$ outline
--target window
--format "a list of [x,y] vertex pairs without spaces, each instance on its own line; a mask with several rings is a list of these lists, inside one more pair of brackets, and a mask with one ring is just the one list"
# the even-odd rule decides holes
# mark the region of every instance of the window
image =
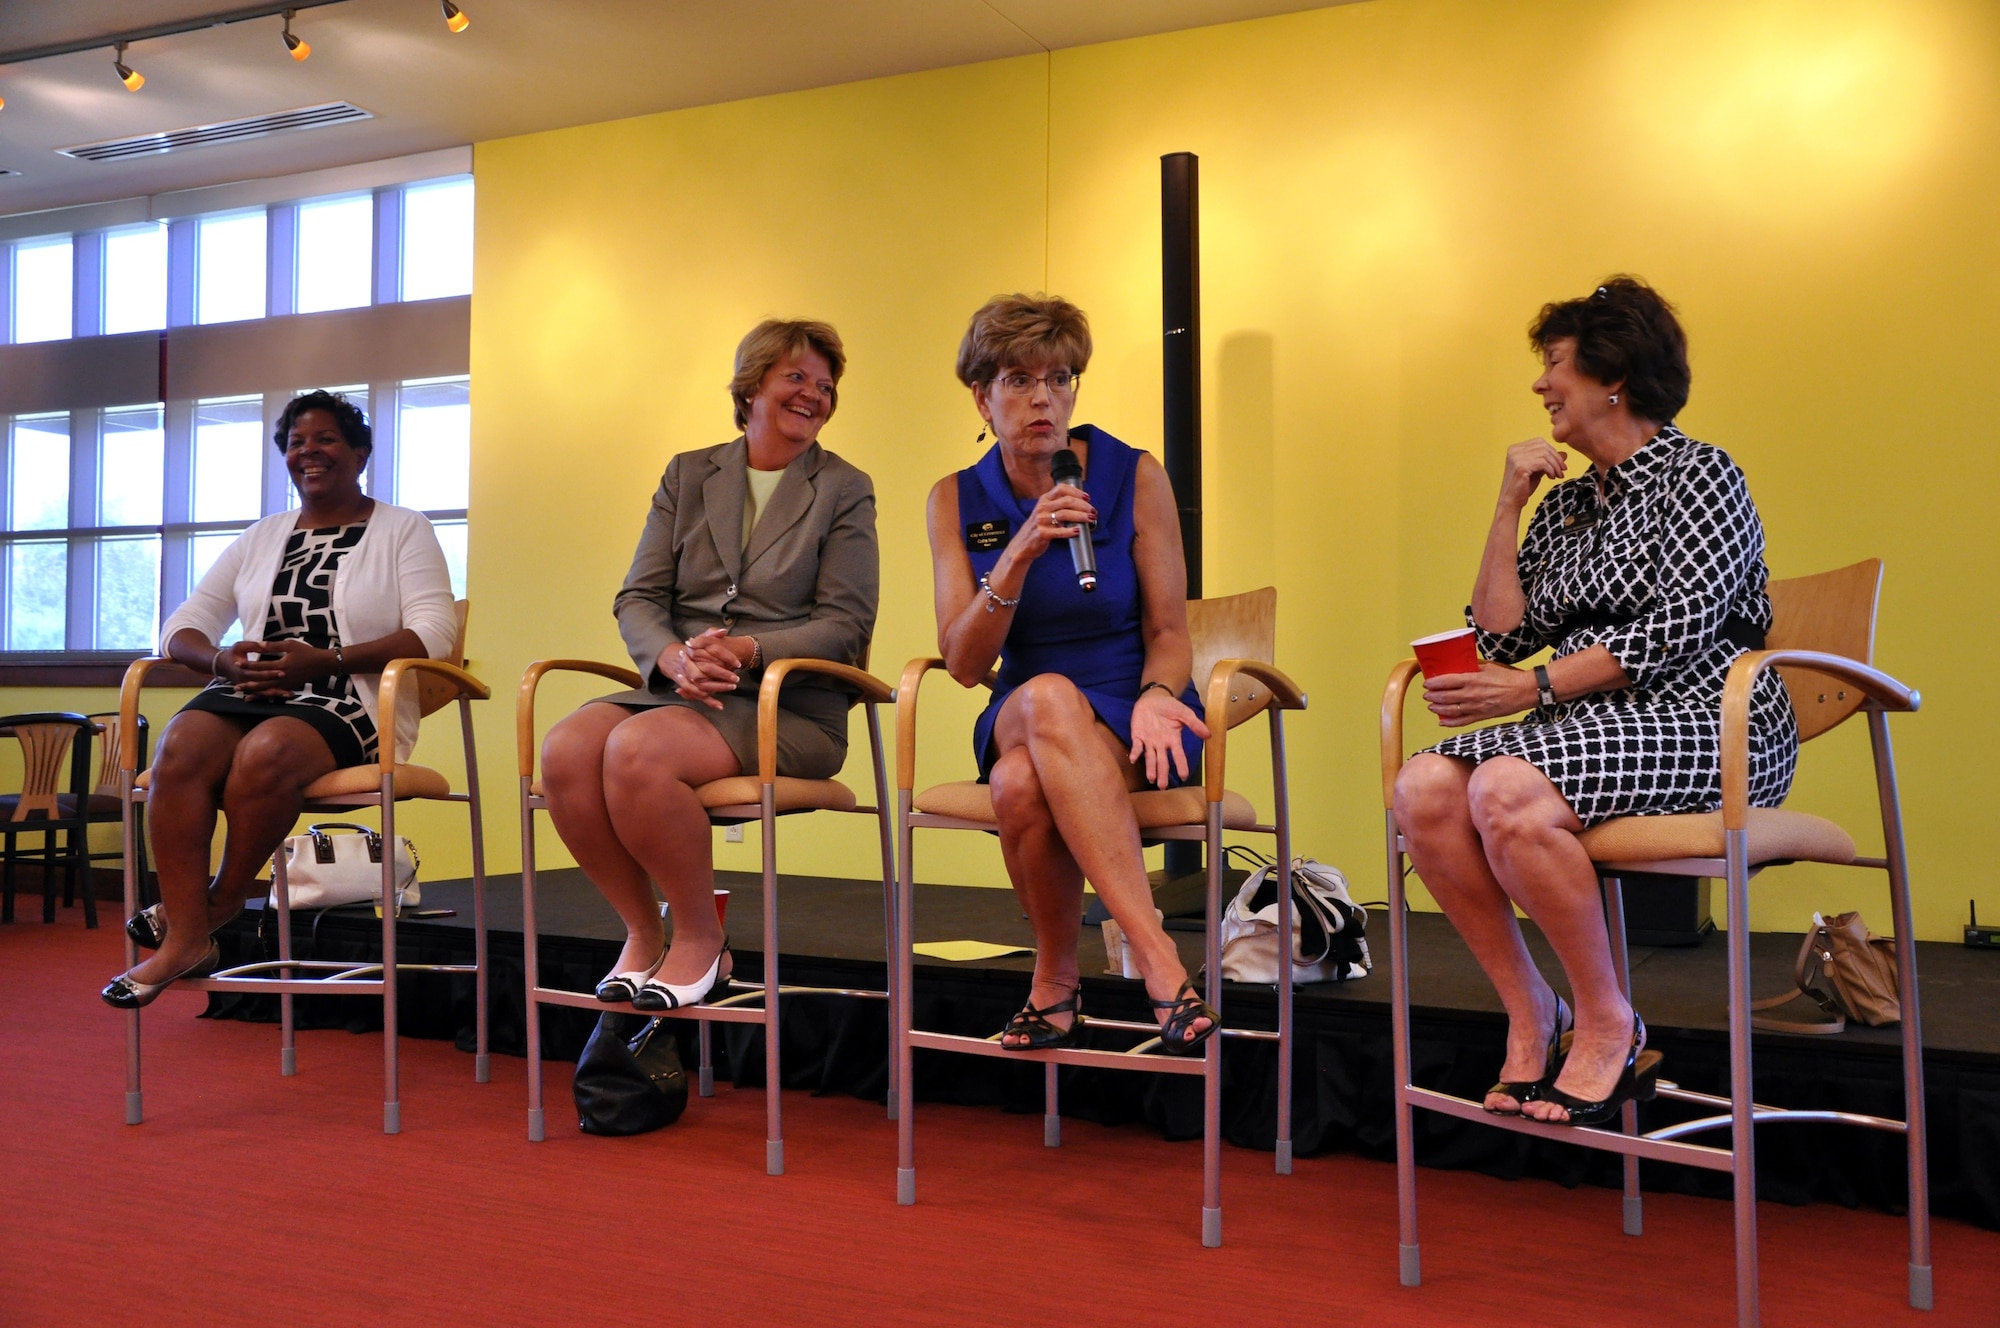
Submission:
[[110,231],[105,238],[103,298],[103,331],[108,334],[160,329],[166,326],[167,292],[167,230],[163,223],[150,223],[143,226]]
[[11,538],[13,532],[62,531],[68,524],[70,481],[70,421],[67,415],[16,418],[8,431],[7,484],[6,630],[5,645],[8,650],[63,650],[68,546],[66,538]]
[[469,294],[472,288],[473,184],[469,179],[410,187],[404,196],[401,298],[407,301]]
[[374,212],[372,195],[305,203],[299,208],[297,239],[297,311],[303,313],[369,305],[372,285]]
[[196,321],[206,324],[260,318],[266,315],[266,214],[262,211],[206,217],[200,222],[196,263]]
[[73,332],[73,244],[69,235],[20,242],[13,249],[13,283],[14,300],[12,340],[22,343],[69,338]]
[[469,379],[413,380],[403,385],[399,395],[394,462],[396,475],[393,501],[425,512],[432,520],[451,572],[455,596],[463,597],[465,584],[470,430]]

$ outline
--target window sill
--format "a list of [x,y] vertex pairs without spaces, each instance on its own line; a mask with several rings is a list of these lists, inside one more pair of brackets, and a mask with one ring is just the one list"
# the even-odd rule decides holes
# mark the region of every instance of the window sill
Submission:
[[[84,652],[61,654],[52,652],[47,655],[26,654],[0,655],[0,687],[120,687],[130,664],[141,655],[125,652]],[[210,678],[176,664],[162,664],[153,670],[148,680],[152,686],[201,688]]]

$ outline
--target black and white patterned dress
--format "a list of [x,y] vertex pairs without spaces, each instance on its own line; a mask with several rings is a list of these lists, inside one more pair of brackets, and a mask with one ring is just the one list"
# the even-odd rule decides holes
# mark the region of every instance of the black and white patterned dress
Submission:
[[[365,521],[343,526],[296,530],[287,540],[271,589],[261,641],[298,640],[317,649],[331,650],[341,641],[333,609],[333,586],[341,561],[360,541],[367,528]],[[183,708],[257,721],[288,715],[310,723],[328,743],[340,767],[366,764],[379,758],[378,729],[358,697],[351,676],[342,674],[308,681],[286,699],[266,699],[241,696],[230,682],[218,677]]]
[[[1603,644],[1621,665],[1631,685],[1536,709],[1523,719],[1454,736],[1429,750],[1477,762],[1506,754],[1529,761],[1553,782],[1586,827],[1619,816],[1713,811],[1721,806],[1719,703],[1730,662],[1771,626],[1763,529],[1743,475],[1724,451],[1689,438],[1669,424],[1632,456],[1604,473],[1601,495],[1596,471],[1555,486],[1530,521],[1517,561],[1526,603],[1524,622],[1511,633],[1477,632],[1487,658],[1513,665],[1552,645],[1557,658]],[[1796,720],[1780,676],[1769,670],[1759,678],[1751,705],[1749,795],[1754,806],[1778,806],[1792,783],[1798,748]]]

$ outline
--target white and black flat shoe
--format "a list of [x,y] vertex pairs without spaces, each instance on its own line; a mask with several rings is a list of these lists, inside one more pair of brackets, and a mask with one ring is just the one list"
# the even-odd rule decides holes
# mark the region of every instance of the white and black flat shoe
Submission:
[[706,972],[692,984],[678,985],[660,982],[649,977],[630,1001],[634,1009],[652,1012],[671,1010],[701,1004],[727,985],[729,977],[720,973],[721,959],[729,954],[728,940],[725,935],[721,946]]
[[660,954],[647,969],[611,973],[595,987],[595,996],[600,1002],[611,1004],[632,1002],[640,990],[664,962],[668,948],[663,944]]
[[116,1009],[135,1010],[150,1004],[169,986],[182,979],[206,977],[221,966],[220,944],[212,939],[207,953],[194,965],[171,978],[156,984],[148,984],[137,981],[127,972],[114,979],[101,990],[101,998]]
[[125,933],[142,949],[156,950],[162,945],[167,933],[167,921],[163,903],[157,903],[136,913],[125,921]]

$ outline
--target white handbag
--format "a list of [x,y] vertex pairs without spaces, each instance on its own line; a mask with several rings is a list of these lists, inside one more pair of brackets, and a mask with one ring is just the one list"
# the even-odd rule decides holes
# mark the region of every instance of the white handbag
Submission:
[[[377,831],[354,823],[329,822],[310,824],[306,833],[291,836],[285,841],[283,877],[290,909],[321,909],[351,903],[380,902],[382,879],[382,837]],[[417,853],[407,837],[396,837],[394,869],[399,909],[420,903]],[[278,882],[273,878],[273,908]],[[354,832],[334,834],[334,830]]]
[[[1367,976],[1373,968],[1365,937],[1366,912],[1351,900],[1344,876],[1338,869],[1312,859],[1296,858],[1292,863],[1293,921],[1292,950],[1294,984],[1340,982]],[[1278,982],[1278,872],[1275,864],[1238,846],[1229,852],[1247,854],[1262,864],[1248,878],[1226,909],[1221,925],[1221,972],[1226,980],[1267,984]]]

